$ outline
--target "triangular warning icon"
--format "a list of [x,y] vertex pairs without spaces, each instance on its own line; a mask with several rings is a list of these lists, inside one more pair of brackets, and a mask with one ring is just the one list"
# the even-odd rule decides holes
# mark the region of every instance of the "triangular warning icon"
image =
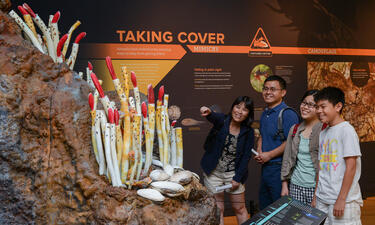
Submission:
[[271,47],[268,40],[261,27],[259,27],[250,45],[250,48],[253,49],[270,49]]

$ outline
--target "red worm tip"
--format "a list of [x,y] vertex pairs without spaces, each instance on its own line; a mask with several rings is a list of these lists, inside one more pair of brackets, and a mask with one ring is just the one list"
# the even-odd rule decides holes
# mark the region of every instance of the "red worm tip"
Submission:
[[174,127],[175,126],[177,121],[175,120],[173,120],[171,124],[171,127]]
[[114,116],[112,108],[109,108],[108,111],[108,117],[109,123],[113,124],[114,122]]
[[148,87],[148,103],[150,104],[154,104],[155,102],[154,92],[153,88],[151,84],[149,84]]
[[82,39],[86,36],[86,32],[81,32],[76,38],[74,42],[74,43],[78,44],[81,40]]
[[133,84],[134,89],[136,86],[137,88],[137,83],[136,76],[134,71],[131,71],[131,80]]
[[52,23],[57,23],[59,19],[61,14],[60,15],[60,11],[57,11],[54,16],[52,20]]
[[23,14],[21,15],[25,15],[29,14],[26,10],[26,9],[21,6],[18,6],[18,10]]
[[115,109],[114,112],[114,117],[115,125],[118,126],[119,124],[119,113],[117,109]]
[[96,87],[97,91],[98,90],[100,98],[103,98],[104,97],[104,93],[102,88],[96,75],[94,74],[96,73],[91,73],[91,75],[90,75],[95,87]]
[[93,71],[93,64],[92,66],[91,62],[88,61],[88,66],[89,70]]
[[117,77],[114,71],[114,69],[110,56],[107,56],[106,59],[106,64],[110,74],[112,78],[112,80],[118,79],[117,78]]
[[23,8],[27,10],[30,15],[34,18],[36,17],[36,15],[29,5],[26,3],[24,3],[23,6]]
[[88,99],[89,97],[88,101],[89,99],[89,105],[92,111],[93,109],[94,111],[94,97],[92,93],[89,93]]
[[142,109],[142,113],[144,118],[147,118],[147,106],[145,102],[142,102],[141,109]]
[[59,57],[61,56],[61,52],[62,48],[68,37],[68,34],[65,34],[60,40],[58,43],[57,49],[56,53],[57,51],[57,56]]
[[163,100],[164,90],[164,86],[162,85],[159,89],[159,91],[158,100],[161,101]]

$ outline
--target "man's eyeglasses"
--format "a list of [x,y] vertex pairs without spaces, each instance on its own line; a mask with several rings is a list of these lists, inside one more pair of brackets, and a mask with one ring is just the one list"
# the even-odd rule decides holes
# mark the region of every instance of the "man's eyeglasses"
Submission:
[[315,108],[316,106],[316,104],[314,103],[310,103],[303,101],[301,104],[301,106],[307,106],[309,108]]
[[269,92],[275,92],[279,90],[283,90],[282,89],[278,89],[273,87],[269,88],[268,87],[264,87],[262,88],[263,92],[271,91]]

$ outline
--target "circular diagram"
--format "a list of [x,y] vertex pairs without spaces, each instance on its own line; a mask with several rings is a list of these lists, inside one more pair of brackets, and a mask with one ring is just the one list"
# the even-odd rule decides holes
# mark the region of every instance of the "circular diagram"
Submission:
[[250,74],[250,82],[254,90],[258,92],[262,92],[263,84],[267,77],[271,75],[273,75],[273,73],[270,67],[264,64],[257,64],[252,70]]

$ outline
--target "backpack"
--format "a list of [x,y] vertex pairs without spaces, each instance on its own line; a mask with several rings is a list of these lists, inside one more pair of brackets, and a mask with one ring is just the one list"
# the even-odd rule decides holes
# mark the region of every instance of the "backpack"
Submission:
[[282,109],[281,110],[278,115],[277,127],[277,131],[275,135],[274,134],[274,139],[275,139],[279,136],[281,141],[283,142],[284,141],[288,138],[287,137],[284,133],[283,128],[283,117],[282,119],[283,113],[284,111],[289,109],[295,112],[298,117],[299,121],[301,121],[301,120],[297,111],[294,109],[290,107],[286,107]]
[[[297,132],[298,128],[300,124],[301,123],[299,123],[295,125],[292,133],[292,138],[294,138]],[[322,131],[329,125],[325,123],[323,123],[323,124],[321,130]]]

